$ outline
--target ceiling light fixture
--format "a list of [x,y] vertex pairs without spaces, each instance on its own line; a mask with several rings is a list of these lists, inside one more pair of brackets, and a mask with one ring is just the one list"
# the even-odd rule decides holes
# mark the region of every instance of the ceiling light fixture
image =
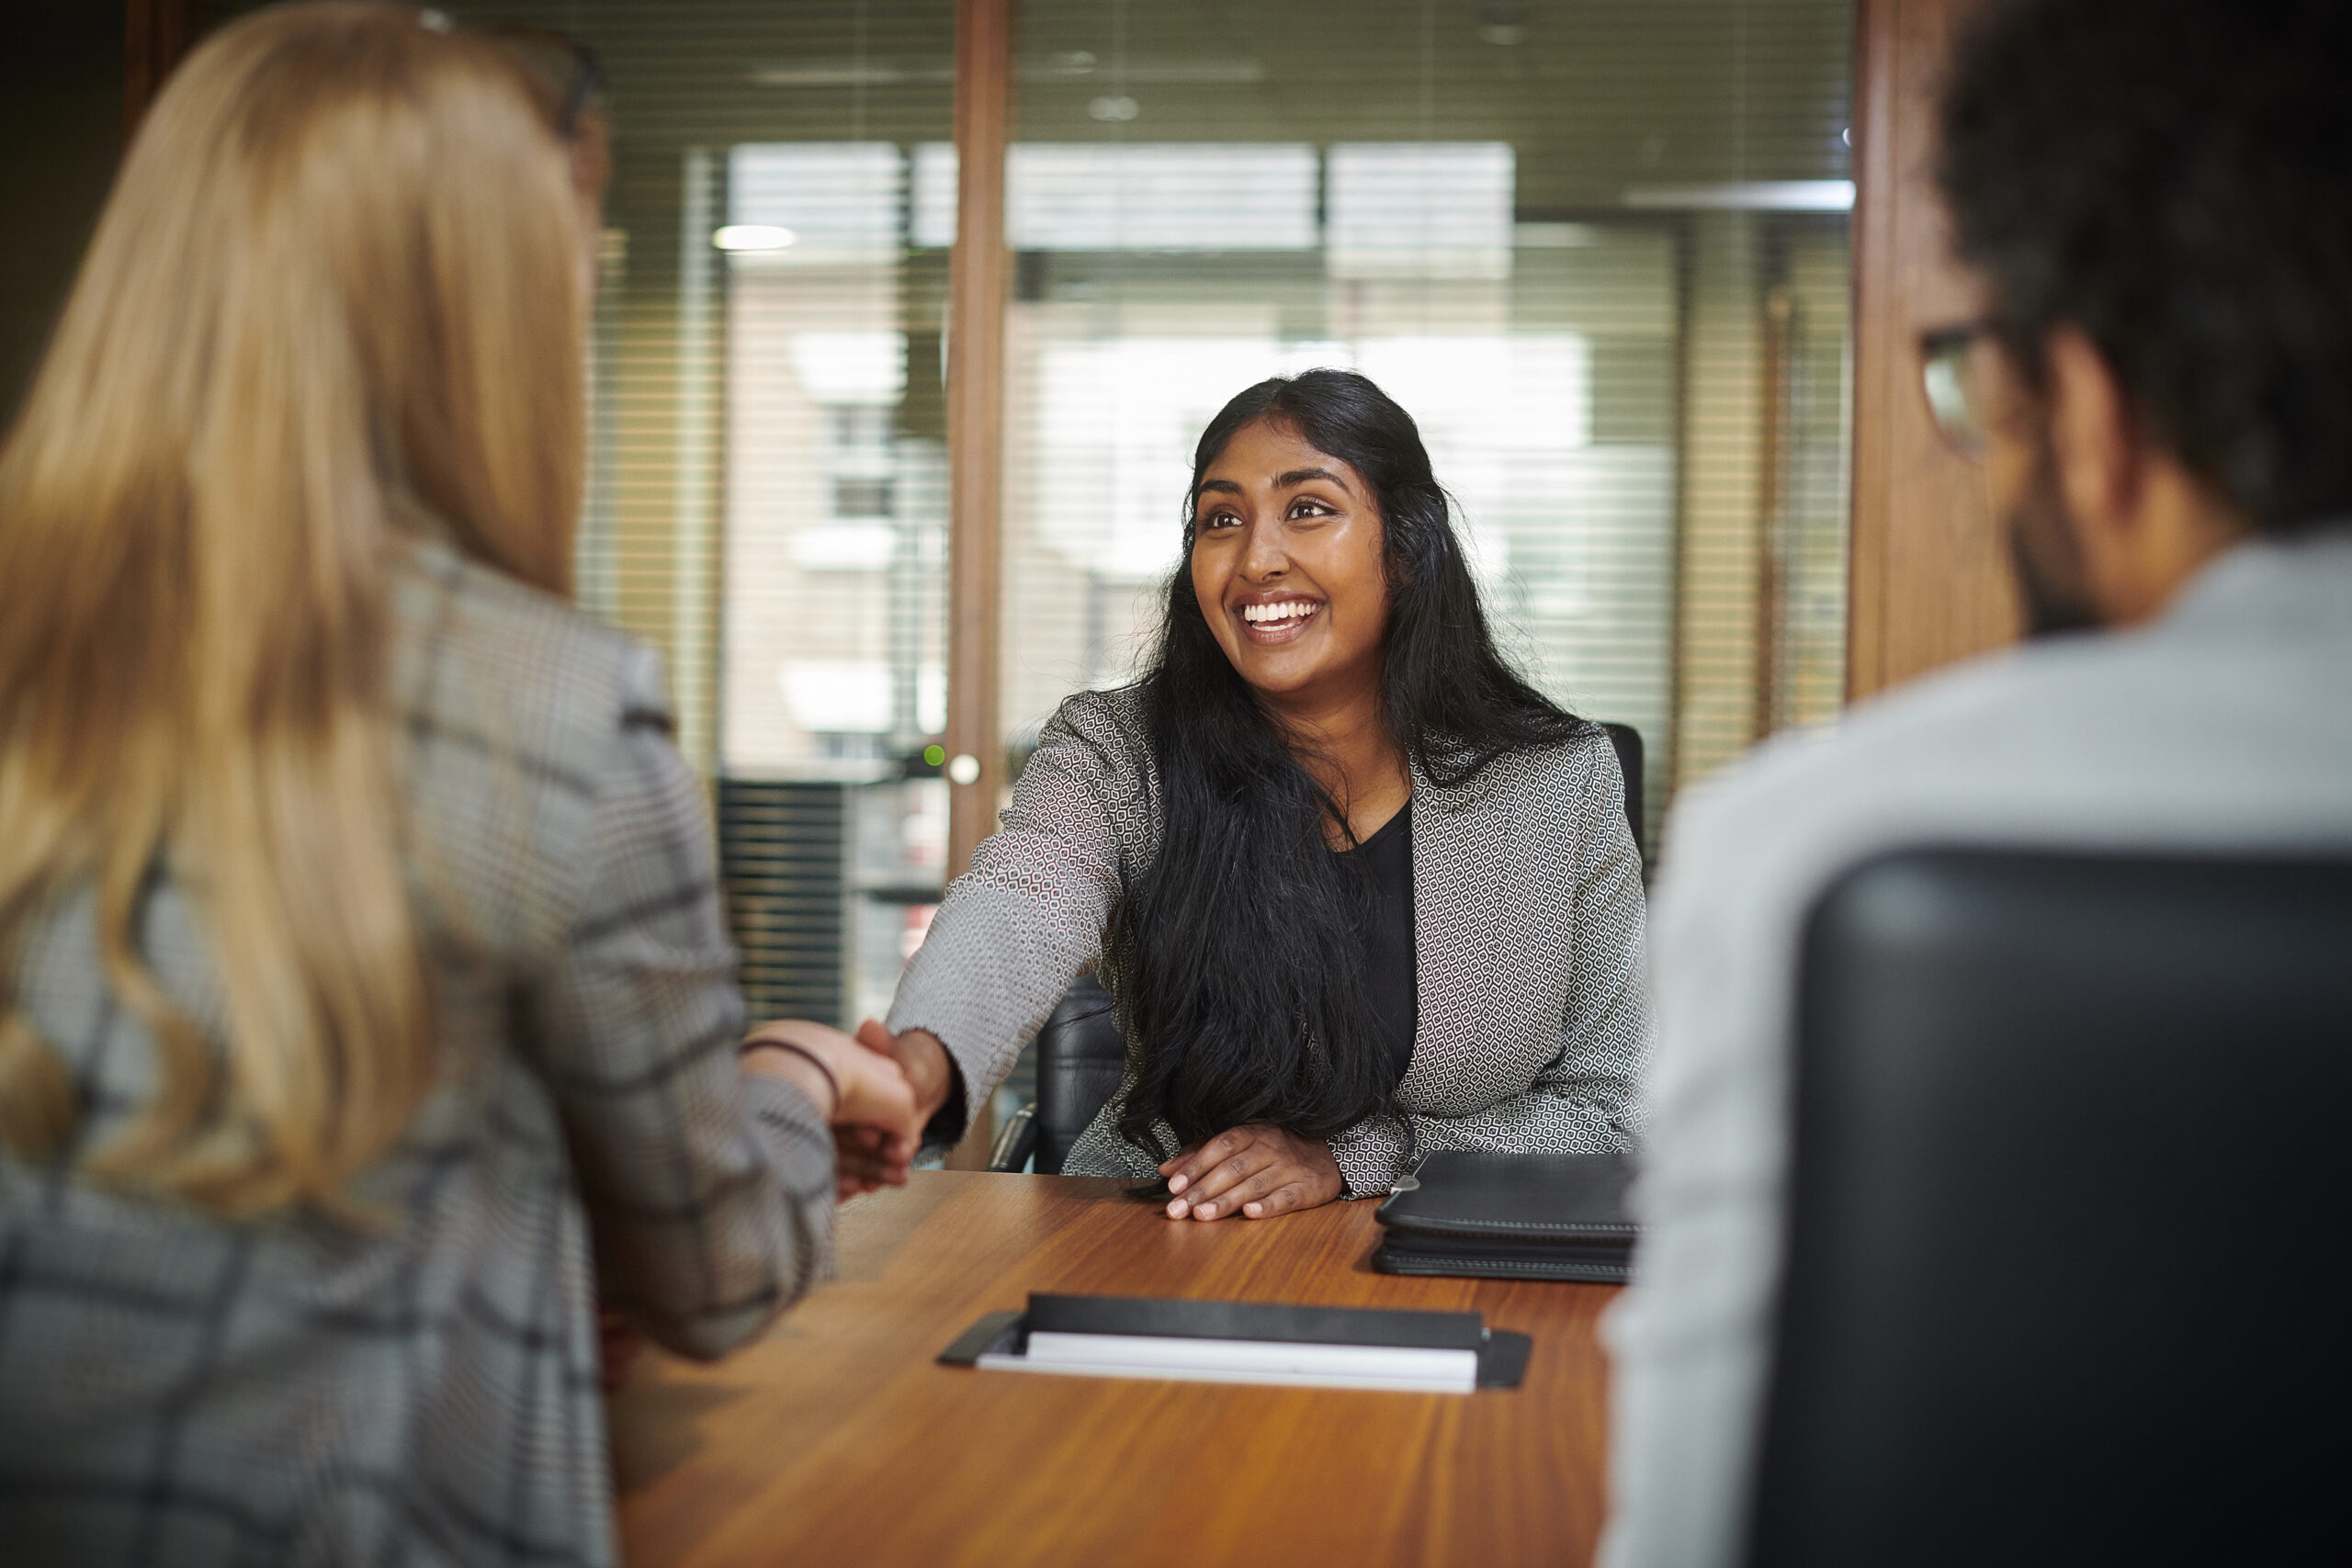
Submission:
[[753,224],[736,224],[720,227],[711,236],[715,248],[732,253],[773,252],[788,248],[796,243],[797,236],[790,229],[774,225]]
[[1498,46],[1515,46],[1523,41],[1526,34],[1527,11],[1524,6],[1506,4],[1487,4],[1481,11],[1478,31],[1484,40]]

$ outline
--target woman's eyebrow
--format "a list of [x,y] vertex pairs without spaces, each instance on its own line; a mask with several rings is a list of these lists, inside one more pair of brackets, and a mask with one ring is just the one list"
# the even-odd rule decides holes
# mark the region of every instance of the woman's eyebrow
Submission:
[[[1286,471],[1276,476],[1273,482],[1273,489],[1287,489],[1317,479],[1325,480],[1346,490],[1348,482],[1339,474],[1324,468],[1308,468]],[[1195,493],[1196,498],[1210,491],[1238,495],[1245,493],[1243,485],[1232,480],[1220,479],[1209,479],[1200,482]]]

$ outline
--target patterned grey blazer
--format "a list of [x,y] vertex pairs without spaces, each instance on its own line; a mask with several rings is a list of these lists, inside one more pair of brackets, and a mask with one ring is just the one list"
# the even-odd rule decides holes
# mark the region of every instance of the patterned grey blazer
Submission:
[[[656,658],[556,601],[428,546],[398,579],[395,690],[404,714],[412,873],[434,958],[444,1077],[397,1149],[359,1184],[391,1217],[368,1234],[299,1216],[234,1224],[0,1159],[0,1560],[11,1563],[610,1563],[616,1561],[592,1278],[673,1349],[713,1357],[757,1330],[812,1278],[831,1235],[832,1145],[815,1107],[788,1083],[741,1078],[734,1058],[743,1017],[717,890],[705,794],[673,745]],[[86,893],[49,912],[18,955],[17,995],[78,1079],[86,1140],[106,1138],[147,1095],[153,1064],[149,1036],[104,982]],[[216,1038],[220,1009],[199,921],[166,867],[145,894],[137,940],[170,990]]]
[[[1649,1031],[1642,979],[1645,897],[1613,750],[1598,728],[1561,747],[1498,760],[1462,786],[1443,786],[1415,770],[1412,837],[1419,1027],[1396,1100],[1407,1124],[1382,1118],[1345,1132],[1331,1145],[1351,1197],[1385,1191],[1413,1152],[1452,1147],[1569,1152],[1631,1147],[1641,1120],[1635,1089]],[[1158,840],[1153,770],[1136,693],[1080,693],[1046,727],[1001,821],[949,892],[896,993],[889,1027],[930,1029],[956,1057],[972,1104],[992,1092],[1073,979],[1096,964],[1119,889],[1148,864]],[[1069,1152],[1071,1174],[1154,1176],[1152,1163],[1113,1131],[1127,1082]]]

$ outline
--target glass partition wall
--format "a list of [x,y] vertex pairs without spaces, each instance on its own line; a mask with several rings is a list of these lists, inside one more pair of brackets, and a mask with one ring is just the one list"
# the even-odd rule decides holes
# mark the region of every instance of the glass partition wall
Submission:
[[1417,417],[1510,649],[1545,689],[1581,713],[1634,726],[1646,743],[1650,834],[1672,793],[1774,728],[1832,714],[1843,689],[1849,5],[1690,0],[1510,6],[1396,0],[1249,7],[1125,0],[1023,0],[1019,12],[1022,82],[1008,175],[1008,242],[1019,256],[1008,324],[1005,636],[1001,710],[1016,750],[1069,690],[1124,679],[1145,651],[1176,551],[1192,443],[1223,400],[1263,375],[1325,364],[1363,370]]
[[[1509,647],[1544,687],[1585,715],[1634,725],[1646,743],[1649,841],[1672,795],[1776,728],[1826,719],[1844,688],[1851,0],[1017,0],[1005,215],[1012,285],[1007,302],[999,713],[1015,761],[1063,695],[1133,671],[1176,554],[1192,443],[1217,405],[1265,374],[1327,364],[1362,368],[1419,420]],[[553,27],[596,47],[608,73],[616,154],[593,355],[597,443],[579,570],[581,600],[665,650],[687,753],[712,779],[730,903],[754,1011],[852,1021],[882,1009],[947,876],[947,784],[937,775],[950,669],[944,312],[958,190],[954,0],[517,0],[450,8],[461,19]]]

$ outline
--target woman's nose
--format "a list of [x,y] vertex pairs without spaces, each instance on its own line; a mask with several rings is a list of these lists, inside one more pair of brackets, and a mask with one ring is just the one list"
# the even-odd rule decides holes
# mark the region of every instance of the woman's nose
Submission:
[[1261,523],[1253,523],[1249,527],[1241,566],[1243,574],[1255,580],[1275,575],[1287,568],[1287,556],[1279,527]]

